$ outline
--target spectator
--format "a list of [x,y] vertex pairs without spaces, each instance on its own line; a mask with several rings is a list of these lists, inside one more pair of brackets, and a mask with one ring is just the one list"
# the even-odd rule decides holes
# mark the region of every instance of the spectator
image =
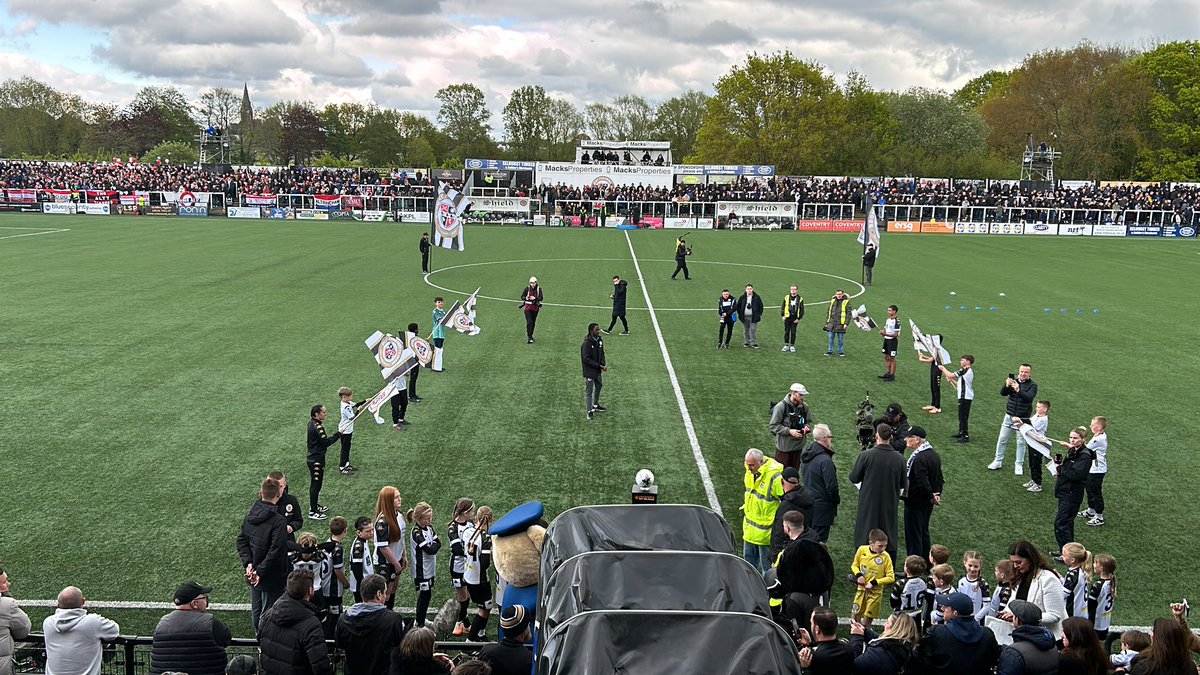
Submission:
[[781,475],[783,467],[779,462],[765,457],[759,448],[750,448],[744,456],[745,469],[742,536],[744,544],[744,558],[762,574],[771,567],[770,554],[771,531],[782,494]]
[[[1060,576],[1048,560],[1028,541],[1019,541],[1010,546],[1008,553],[1013,566],[1014,578],[1011,583],[1014,590],[1011,596],[1014,600],[1026,601],[1037,606],[1042,626],[1050,630],[1056,641],[1061,633],[1061,622],[1067,615]],[[1003,620],[1011,620],[1011,600],[1008,610],[1000,612],[998,616]]]
[[80,589],[69,585],[58,596],[55,612],[43,621],[43,632],[45,637],[46,659],[45,669],[48,674],[99,675],[101,669],[102,649],[101,640],[111,641],[119,636],[120,629],[117,623],[98,614],[89,614],[84,606],[86,602]]
[[533,652],[524,645],[530,638],[529,618],[524,607],[520,605],[510,605],[503,609],[500,619],[501,625],[504,629],[504,637],[500,642],[487,645],[479,652],[479,658],[491,664],[493,675],[528,675],[532,670]]
[[313,572],[301,569],[288,574],[286,582],[286,593],[262,615],[259,636],[263,672],[267,675],[332,675],[334,671],[328,652],[317,608],[310,602],[315,592]]
[[363,602],[354,604],[339,618],[335,636],[337,646],[345,652],[345,675],[385,675],[389,668],[391,650],[400,644],[406,630],[404,623],[399,614],[387,610],[387,581],[380,575],[372,574],[364,578],[360,586]]
[[890,442],[891,447],[897,452],[903,454],[907,448],[906,439],[910,433],[911,427],[906,414],[899,403],[891,403],[887,407],[882,421],[888,424],[892,430],[892,436]]
[[450,659],[444,654],[434,652],[435,636],[433,630],[426,627],[418,627],[407,632],[399,646],[393,649],[391,666],[389,671],[390,675],[437,675],[450,673],[453,665]]
[[805,440],[810,430],[810,413],[805,401],[808,391],[801,383],[794,383],[785,397],[773,406],[769,424],[769,431],[775,438],[776,449],[774,458],[784,466],[799,469]]
[[844,357],[844,339],[849,320],[850,306],[850,300],[843,290],[838,288],[830,302],[824,329],[828,334],[828,346],[825,356],[831,356],[834,350],[835,336],[837,344],[837,350],[839,357]]
[[944,673],[948,675],[989,675],[997,662],[1000,649],[992,630],[981,626],[973,617],[974,602],[966,594],[956,592],[940,597],[938,602],[943,611],[942,622],[930,629],[922,641],[920,654],[932,673]]
[[1157,619],[1152,627],[1150,647],[1140,652],[1133,660],[1128,672],[1132,675],[1193,675],[1196,667],[1189,652],[1200,652],[1200,640],[1189,630],[1182,618],[1182,612],[1175,613],[1175,605],[1171,606],[1176,618],[1175,622],[1164,618]]
[[1063,648],[1060,653],[1058,662],[1060,675],[1105,675],[1108,670],[1109,661],[1091,622],[1081,617],[1072,617],[1063,621],[1062,640]]
[[804,489],[813,498],[813,509],[811,527],[819,541],[824,542],[828,541],[830,528],[835,520],[840,499],[837,473],[833,462],[832,435],[828,425],[816,424],[812,431],[813,442],[802,456]]
[[1187,648],[1191,651],[1200,654],[1200,636],[1196,636],[1191,630],[1186,619],[1187,608],[1186,601],[1183,603],[1171,603],[1170,607],[1174,619],[1184,630],[1188,634],[1185,640],[1187,643]]
[[865,275],[865,286],[871,286],[873,278],[873,268],[876,262],[877,254],[874,243],[868,243],[862,258]]
[[834,578],[834,568],[832,559],[827,549],[810,535],[811,531],[805,528],[805,519],[801,511],[790,511],[784,518],[784,531],[789,540],[776,565],[776,578],[778,586],[771,595],[783,598],[782,609],[784,616],[802,625],[807,625],[809,615],[816,605],[827,605]]
[[237,541],[237,549],[241,562],[245,568],[245,576],[251,588],[251,612],[252,626],[257,634],[260,617],[283,593],[289,568],[286,554],[287,526],[284,517],[277,512],[276,505],[281,495],[281,485],[276,479],[268,478],[262,483],[258,499],[253,505],[244,520]]
[[[794,511],[802,514],[804,518],[802,523],[811,522],[813,509],[813,500],[805,491],[802,485],[799,470],[789,467],[784,469],[781,475],[781,480],[784,493],[782,497],[773,522],[771,540],[771,553],[769,559],[773,563],[786,546],[792,540],[785,531],[785,516]],[[810,533],[807,538],[815,542],[815,533]],[[808,532],[802,528],[801,531]]]
[[898,538],[898,507],[901,491],[905,484],[905,461],[902,455],[894,451],[891,445],[892,429],[888,424],[880,422],[876,427],[875,446],[859,455],[849,475],[850,482],[860,485],[860,490],[853,545],[858,546],[866,545],[870,531],[877,528],[883,530],[888,536],[887,552],[895,561]]
[[836,613],[827,607],[817,607],[812,613],[810,624],[811,634],[801,629],[799,660],[804,671],[811,675],[845,675],[852,672],[854,665],[854,653],[847,644],[838,639],[837,634],[838,623]]
[[[994,460],[987,468],[996,471],[1002,467],[1008,441],[1014,431],[1013,418],[1026,419],[1030,417],[1039,386],[1031,379],[1031,366],[1027,362],[1019,366],[1017,378],[1009,377],[1000,391],[1000,395],[1007,397],[1006,411],[998,438]],[[1015,465],[1015,475],[1023,475],[1023,464],[1026,452],[1026,446],[1023,436],[1016,434],[1017,454]]]
[[910,429],[906,442],[911,453],[906,466],[906,487],[902,494],[904,506],[906,555],[924,555],[932,546],[929,525],[933,509],[942,504],[941,495],[944,485],[940,457],[926,439],[926,432],[923,427],[915,426]]
[[454,667],[451,675],[490,675],[494,672],[490,665],[483,661],[476,659],[463,662]]
[[1042,626],[1043,620],[1042,612],[1035,604],[1022,600],[1015,599],[1009,602],[1008,609],[1004,613],[1013,625],[1012,644],[1006,646],[1001,650],[998,663],[997,675],[1037,675],[1058,673],[1058,657],[1054,636]]
[[13,666],[14,640],[20,640],[26,637],[31,629],[31,621],[24,611],[20,608],[10,592],[11,584],[9,576],[4,569],[0,567],[0,675],[13,675]]
[[758,348],[757,337],[757,326],[761,320],[764,309],[761,297],[756,294],[752,285],[747,284],[744,295],[739,296],[735,304],[735,310],[743,324],[744,340],[744,347]]
[[874,632],[856,622],[851,623],[850,650],[855,654],[854,663],[854,675],[894,675],[902,673],[914,655],[914,651],[919,643],[919,636],[915,621],[906,613],[893,613],[885,623],[883,633],[877,636]]
[[175,610],[163,617],[155,628],[151,651],[150,674],[157,675],[167,672],[185,672],[191,675],[220,675],[225,669],[227,656],[225,649],[231,642],[231,633],[229,628],[207,611],[212,588],[203,586],[193,581],[183,584],[177,588],[174,598]]

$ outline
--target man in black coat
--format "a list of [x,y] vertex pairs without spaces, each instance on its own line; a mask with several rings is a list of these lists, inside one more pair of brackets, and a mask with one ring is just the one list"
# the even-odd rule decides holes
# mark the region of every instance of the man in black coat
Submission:
[[828,540],[830,529],[836,517],[840,496],[837,473],[833,461],[832,436],[829,427],[824,424],[818,424],[813,427],[812,434],[814,441],[802,455],[803,477],[805,489],[814,502],[812,521],[806,520],[806,526],[814,532],[819,541],[824,542]]
[[974,606],[971,597],[959,592],[954,592],[944,596],[938,596],[938,605],[943,613],[943,622],[931,628],[921,641],[919,654],[928,668],[927,672],[939,675],[990,675],[998,661],[1000,649],[993,631],[980,625],[973,617]]
[[677,266],[671,278],[675,280],[680,270],[685,274],[685,280],[690,280],[690,273],[687,266],[686,261],[687,256],[691,255],[691,248],[688,247],[683,237],[678,237],[676,244],[675,258]]
[[289,567],[286,556],[286,547],[288,540],[286,521],[275,509],[281,494],[281,488],[278,481],[268,478],[261,485],[259,500],[254,503],[244,520],[236,544],[239,557],[245,569],[245,576],[251,588],[252,600],[252,624],[257,634],[261,615],[283,594]]
[[195,582],[189,582],[177,587],[174,598],[175,610],[161,618],[154,631],[151,654],[150,673],[156,675],[167,672],[186,672],[190,675],[221,675],[225,672],[226,660],[226,647],[231,643],[231,630],[208,611],[210,588]]
[[594,414],[598,412],[605,412],[607,409],[600,405],[600,395],[603,384],[602,375],[607,369],[604,351],[603,340],[600,336],[601,331],[598,323],[590,323],[588,329],[588,333],[581,347],[581,356],[582,370],[585,381],[585,403],[588,420],[594,420]]
[[430,257],[431,244],[428,233],[423,233],[419,246],[422,262],[422,273],[430,273],[430,267],[429,263]]
[[757,327],[762,317],[764,307],[760,296],[755,293],[753,286],[748,284],[744,294],[739,297],[735,305],[735,310],[743,324],[744,340],[744,347],[758,348],[757,337]]
[[861,485],[858,503],[853,546],[867,545],[870,531],[874,529],[882,529],[888,536],[887,551],[894,561],[898,547],[898,508],[901,492],[905,483],[905,460],[891,445],[892,429],[886,422],[880,422],[876,427],[875,447],[859,454],[849,474],[849,482]]
[[[814,500],[807,493],[802,485],[799,471],[792,467],[786,467],[781,474],[781,482],[784,492],[777,510],[772,528],[770,561],[773,563],[791,540],[785,530],[785,519],[788,513],[795,511],[803,514],[803,524],[812,523]],[[816,541],[815,532],[811,538]],[[806,531],[801,526],[801,531]]]
[[614,276],[613,279],[614,290],[610,297],[612,301],[612,319],[608,328],[602,332],[605,334],[610,334],[618,319],[622,322],[623,330],[619,335],[629,335],[629,330],[626,318],[626,295],[628,286],[627,282],[618,276]]
[[789,541],[779,558],[775,570],[778,587],[769,589],[774,597],[784,598],[783,614],[801,625],[807,625],[809,615],[814,607],[827,604],[834,579],[833,561],[825,546],[818,542],[812,530],[807,529],[803,515],[798,511],[792,511],[784,518],[784,529]]
[[303,513],[298,499],[289,492],[286,476],[282,471],[273,471],[267,476],[280,482],[281,494],[275,509],[285,518],[289,539],[294,541],[296,532],[303,528]]
[[267,611],[262,616],[259,638],[261,654],[262,672],[266,675],[292,675],[306,673],[317,675],[333,675],[334,671],[325,642],[324,631],[318,616],[318,608],[310,602],[314,593],[313,574],[310,570],[298,569],[287,576],[287,593]]
[[867,247],[862,257],[865,274],[865,286],[872,286],[873,268],[876,261],[877,253],[874,244],[868,243]]
[[504,630],[504,637],[499,643],[489,644],[480,651],[478,658],[489,663],[492,668],[493,675],[527,675],[532,670],[532,651],[524,645],[530,638],[529,619],[524,606],[511,604],[503,609],[500,619],[501,626]]
[[848,645],[837,638],[838,621],[836,613],[827,607],[819,607],[813,611],[810,624],[811,636],[802,631],[799,659],[804,672],[814,675],[844,675],[853,671],[855,655]]
[[353,604],[338,620],[335,635],[337,646],[344,650],[346,659],[345,670],[346,675],[388,675],[391,649],[399,645],[406,631],[401,615],[387,609],[387,581],[381,576],[373,574],[363,578],[360,589],[364,602]]
[[906,555],[927,556],[932,545],[929,526],[933,508],[941,504],[941,495],[944,485],[940,457],[926,439],[926,431],[921,426],[912,426],[906,439],[907,448],[912,451],[906,467],[906,487],[902,495],[904,505]]
[[892,429],[893,434],[890,443],[893,448],[899,453],[903,454],[907,448],[906,439],[910,432],[910,424],[906,415],[898,403],[890,403],[885,411],[885,415],[882,421],[887,423]]

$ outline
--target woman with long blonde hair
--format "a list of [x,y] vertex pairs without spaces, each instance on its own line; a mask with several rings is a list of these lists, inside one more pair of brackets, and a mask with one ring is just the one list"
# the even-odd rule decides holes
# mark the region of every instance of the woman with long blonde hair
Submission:
[[914,619],[905,612],[892,613],[885,623],[883,633],[877,636],[869,629],[856,622],[851,623],[850,648],[856,655],[854,660],[855,672],[865,675],[901,673],[912,657],[919,642],[919,633]]

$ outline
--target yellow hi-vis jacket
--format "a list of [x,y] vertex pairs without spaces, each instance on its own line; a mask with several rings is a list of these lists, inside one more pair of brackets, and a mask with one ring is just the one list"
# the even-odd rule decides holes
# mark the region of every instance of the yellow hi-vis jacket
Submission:
[[757,476],[747,469],[744,478],[745,493],[743,507],[744,516],[742,530],[743,542],[764,546],[770,545],[773,522],[783,494],[781,475],[784,466],[773,458],[765,458]]

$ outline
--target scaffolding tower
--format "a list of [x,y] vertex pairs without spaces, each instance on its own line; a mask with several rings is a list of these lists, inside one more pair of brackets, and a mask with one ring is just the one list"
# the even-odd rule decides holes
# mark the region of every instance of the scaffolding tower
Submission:
[[1035,145],[1033,134],[1029,134],[1027,145],[1022,157],[1020,181],[1022,185],[1030,184],[1040,186],[1052,191],[1055,187],[1054,166],[1055,161],[1060,158],[1062,153],[1055,150],[1045,142]]

